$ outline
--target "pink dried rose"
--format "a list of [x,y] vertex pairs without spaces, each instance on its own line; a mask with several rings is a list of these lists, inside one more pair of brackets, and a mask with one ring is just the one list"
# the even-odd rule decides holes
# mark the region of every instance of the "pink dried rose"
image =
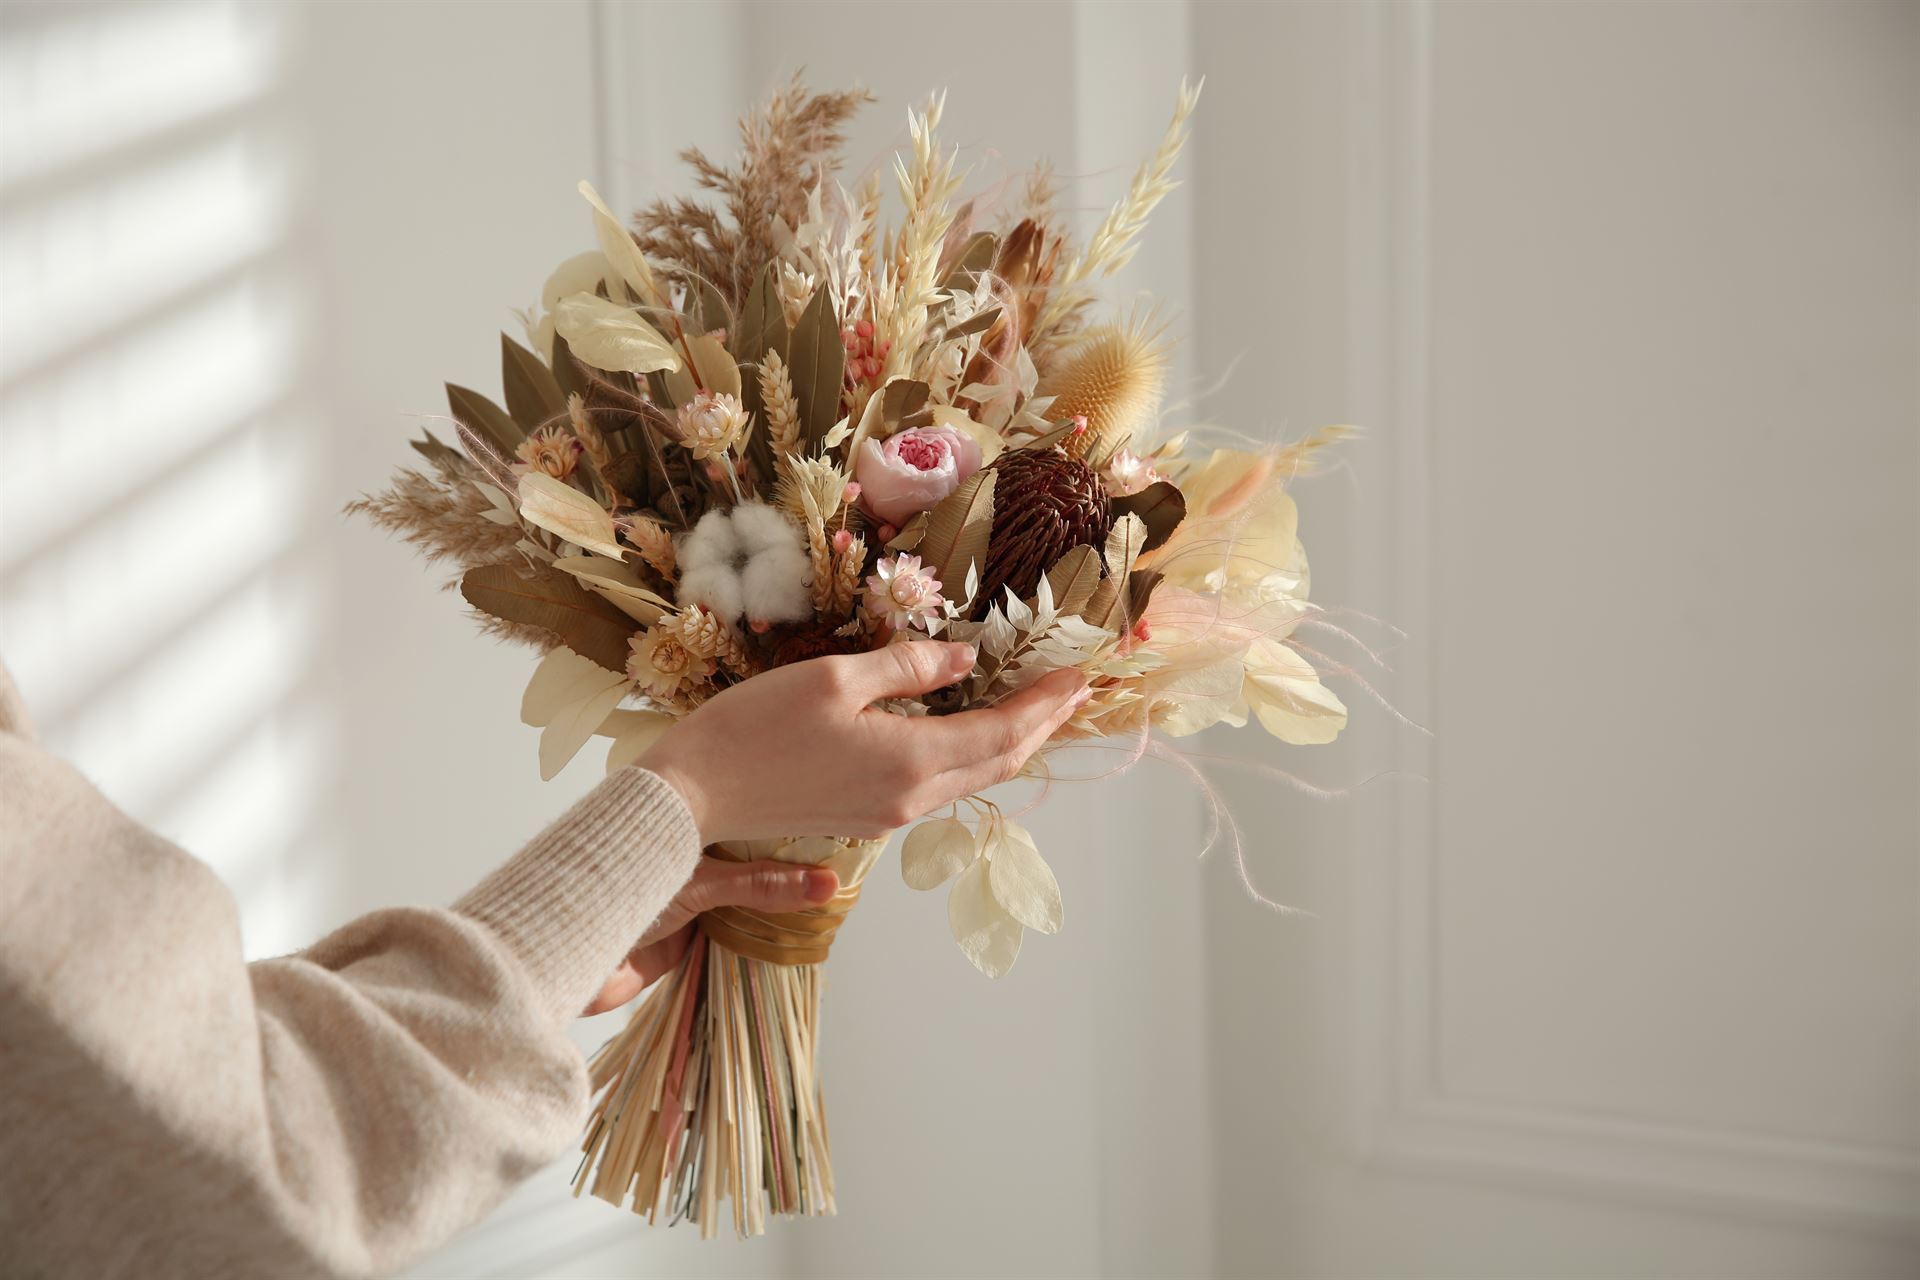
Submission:
[[981,452],[978,443],[964,432],[949,426],[928,426],[901,431],[883,441],[865,440],[854,465],[861,506],[880,523],[901,526],[917,514],[932,508],[981,468]]

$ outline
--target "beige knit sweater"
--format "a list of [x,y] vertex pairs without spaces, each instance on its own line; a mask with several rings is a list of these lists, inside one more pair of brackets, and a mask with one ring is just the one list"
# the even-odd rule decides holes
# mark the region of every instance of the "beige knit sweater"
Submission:
[[449,910],[394,908],[357,919],[300,954],[246,964],[233,897],[207,867],[121,813],[75,770],[36,746],[11,681],[0,667],[0,1277],[288,1277],[386,1273],[484,1215],[513,1185],[557,1156],[578,1136],[589,1098],[584,1063],[563,1030],[693,871],[701,846],[687,807],[659,777],[632,768],[608,779]]

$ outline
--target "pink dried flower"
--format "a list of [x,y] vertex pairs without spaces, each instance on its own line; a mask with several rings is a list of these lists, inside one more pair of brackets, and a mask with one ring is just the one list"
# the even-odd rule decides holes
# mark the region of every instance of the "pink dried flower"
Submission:
[[917,555],[904,554],[894,557],[883,557],[876,563],[876,572],[867,577],[864,593],[866,609],[899,631],[913,627],[925,628],[928,620],[939,615],[944,607],[940,581],[924,566]]
[[915,515],[938,504],[981,467],[980,445],[968,433],[945,425],[914,428],[896,433],[883,441],[866,440],[854,464],[862,507],[879,522],[902,526]]
[[1115,453],[1105,468],[1102,477],[1110,496],[1123,497],[1139,493],[1162,478],[1148,459],[1143,458],[1124,448]]

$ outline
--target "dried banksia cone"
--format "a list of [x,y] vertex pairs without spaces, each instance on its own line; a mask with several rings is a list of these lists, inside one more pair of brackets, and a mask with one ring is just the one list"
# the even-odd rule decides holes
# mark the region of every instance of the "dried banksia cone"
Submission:
[[985,567],[977,598],[980,613],[1010,589],[1021,598],[1032,594],[1043,574],[1067,551],[1077,545],[1103,546],[1111,524],[1110,500],[1098,473],[1090,465],[1055,448],[1007,450],[988,468],[995,473],[993,523]]
[[1078,416],[1086,418],[1088,430],[1068,439],[1063,446],[1075,457],[1104,458],[1150,421],[1159,406],[1168,358],[1161,331],[1138,322],[1092,328],[1065,354],[1058,371],[1040,391],[1055,397],[1047,416],[1056,421]]

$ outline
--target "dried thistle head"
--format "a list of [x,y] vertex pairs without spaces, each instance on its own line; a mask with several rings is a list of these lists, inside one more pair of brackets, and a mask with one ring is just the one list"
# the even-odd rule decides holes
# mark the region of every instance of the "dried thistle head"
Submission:
[[1163,391],[1169,351],[1162,326],[1140,316],[1121,323],[1092,328],[1063,356],[1058,369],[1041,388],[1042,393],[1055,396],[1048,415],[1056,420],[1084,416],[1088,430],[1069,438],[1063,446],[1075,457],[1105,458],[1122,446],[1137,431],[1148,425],[1157,411]]

